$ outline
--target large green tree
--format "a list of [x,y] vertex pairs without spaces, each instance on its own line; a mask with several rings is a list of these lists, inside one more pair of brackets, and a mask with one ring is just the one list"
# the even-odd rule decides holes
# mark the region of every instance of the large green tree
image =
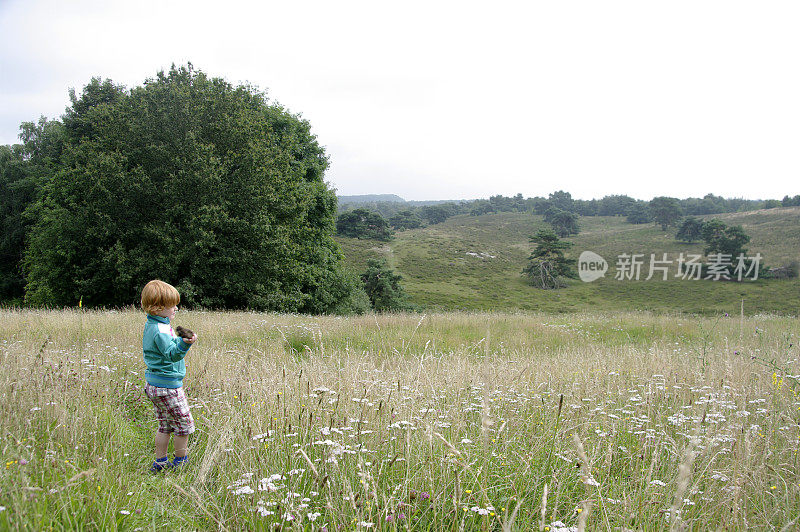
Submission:
[[64,146],[63,128],[61,123],[42,118],[37,122],[26,122],[21,125],[20,139],[23,143],[10,146],[0,146],[0,301],[13,304],[21,304],[24,297],[25,281],[22,266],[27,238],[35,219],[35,212],[34,208],[42,186],[58,168]]
[[420,216],[426,220],[430,225],[441,223],[458,213],[459,208],[456,204],[450,203],[443,203],[439,204],[422,206],[419,210]]
[[676,239],[679,241],[690,243],[702,238],[702,233],[704,222],[700,219],[690,216],[682,221],[676,234]]
[[548,202],[549,202],[551,206],[565,211],[572,212],[574,208],[574,201],[570,193],[560,190],[549,194]]
[[544,220],[550,224],[557,236],[562,237],[578,234],[580,230],[578,222],[578,215],[572,212],[566,211],[556,207],[550,207],[544,214]]
[[576,261],[565,257],[564,252],[574,244],[560,240],[552,230],[542,229],[529,238],[531,242],[537,244],[529,258],[529,263],[522,272],[533,286],[544,289],[556,289],[566,286],[565,279],[577,277],[573,267]]
[[366,209],[359,208],[351,211],[345,212],[339,215],[336,222],[336,229],[338,234],[354,238],[359,238],[374,239],[386,241],[390,240],[393,235],[391,229],[387,220],[382,217],[380,213],[370,211]]
[[668,227],[676,225],[681,218],[682,212],[679,201],[675,198],[667,197],[656,197],[650,201],[649,206],[650,212],[654,221],[662,226],[662,230],[666,231]]
[[633,203],[627,208],[626,215],[626,222],[633,224],[643,224],[651,222],[652,220],[649,207],[647,203],[642,201]]
[[[745,232],[742,226],[728,226],[722,221],[718,219],[713,219],[704,223],[701,230],[702,237],[706,244],[705,253],[718,264],[714,267],[715,272],[724,272],[725,278],[740,280],[743,276],[752,279],[768,275],[768,267],[761,261],[747,255],[746,245],[751,239]],[[713,278],[714,274],[709,268],[708,272]]]
[[43,184],[35,209],[37,222],[30,232],[25,256],[26,300],[32,304],[71,305],[80,299],[97,306],[135,303],[143,283],[157,277],[177,285],[185,302],[213,307],[309,312],[328,312],[348,293],[339,264],[341,254],[333,239],[337,197],[322,179],[329,162],[306,121],[269,102],[263,93],[249,86],[233,86],[220,78],[210,78],[190,65],[171,69],[131,90],[94,78],[79,97],[72,94],[72,105],[62,119],[66,145],[57,169]]
[[423,223],[422,219],[414,211],[407,209],[399,212],[390,218],[388,221],[393,228],[400,231],[409,229],[413,229],[422,227]]
[[32,194],[27,182],[21,146],[0,146],[0,300],[10,302],[20,302],[24,294],[24,282],[20,266],[24,247],[25,230],[24,211],[31,200]]
[[734,258],[741,254],[746,254],[748,250],[744,247],[751,239],[745,232],[741,225],[727,226],[722,220],[716,219],[712,219],[702,225],[701,232],[701,236],[706,243],[705,254],[718,254],[729,255]]
[[402,277],[394,272],[387,264],[385,260],[369,259],[367,263],[367,269],[361,276],[365,291],[375,312],[408,310],[407,297],[401,285]]

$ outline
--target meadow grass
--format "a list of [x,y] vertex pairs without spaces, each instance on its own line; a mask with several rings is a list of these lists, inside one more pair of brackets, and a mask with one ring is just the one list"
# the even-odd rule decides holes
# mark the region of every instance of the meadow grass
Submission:
[[144,393],[141,336],[144,318],[140,312],[20,311],[0,310],[0,419],[3,464],[0,468],[0,529],[219,530],[564,530],[793,529],[800,521],[800,470],[798,466],[798,319],[771,315],[706,317],[641,313],[465,313],[374,315],[350,318],[248,313],[181,312],[175,322],[196,330],[200,341],[190,350],[185,386],[198,430],[190,439],[191,466],[180,472],[150,475],[156,421]]

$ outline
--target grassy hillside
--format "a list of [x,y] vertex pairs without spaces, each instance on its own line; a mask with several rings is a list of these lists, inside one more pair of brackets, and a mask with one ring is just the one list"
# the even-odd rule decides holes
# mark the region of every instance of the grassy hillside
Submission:
[[[456,216],[441,224],[398,233],[391,243],[338,238],[350,267],[361,272],[368,257],[383,256],[404,276],[404,286],[415,304],[434,309],[514,309],[551,311],[616,310],[646,310],[710,314],[726,312],[738,314],[742,298],[748,314],[768,312],[796,315],[800,309],[800,280],[761,280],[738,283],[676,279],[677,263],[672,263],[669,280],[663,281],[660,276],[645,282],[649,270],[649,255],[666,253],[674,261],[680,252],[702,254],[703,243],[686,244],[675,241],[672,231],[666,233],[653,224],[630,225],[621,217],[581,217],[581,233],[567,240],[575,243],[569,255],[576,259],[584,249],[596,252],[609,262],[606,277],[592,283],[572,281],[567,288],[556,291],[537,290],[527,285],[521,274],[532,248],[528,238],[539,229],[547,227],[540,216],[518,213],[501,213],[478,216]],[[741,213],[713,215],[731,225],[742,225],[751,238],[747,251],[761,253],[767,266],[779,266],[800,259],[800,207],[791,207]],[[623,253],[645,254],[640,281],[614,279],[616,258]]]

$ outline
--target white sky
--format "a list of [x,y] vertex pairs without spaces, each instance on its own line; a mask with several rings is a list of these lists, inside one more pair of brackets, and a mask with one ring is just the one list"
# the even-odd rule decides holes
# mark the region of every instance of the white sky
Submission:
[[21,121],[60,117],[68,103],[68,87],[80,89],[95,75],[131,87],[173,64],[191,62],[199,69],[234,83],[248,81],[268,91],[272,99],[307,118],[332,162],[326,178],[339,194],[395,193],[407,199],[468,199],[496,194],[534,196],[562,189],[581,199],[622,193],[646,200],[658,195],[701,196],[710,192],[728,197],[779,198],[800,192],[800,1],[618,1],[438,2],[434,0],[394,2],[341,0],[265,2],[0,0],[0,144],[16,143]]

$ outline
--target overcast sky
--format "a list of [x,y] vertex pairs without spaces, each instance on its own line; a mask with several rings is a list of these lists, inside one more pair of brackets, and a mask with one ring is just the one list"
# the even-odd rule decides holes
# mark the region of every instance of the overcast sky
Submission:
[[710,192],[728,197],[777,198],[800,193],[800,1],[571,1],[521,2],[353,1],[341,0],[265,2],[0,0],[0,144],[16,143],[21,121],[60,117],[68,103],[68,88],[80,89],[95,75],[132,87],[173,64],[191,62],[199,69],[234,83],[249,82],[268,91],[271,98],[306,118],[332,161],[326,179],[341,194],[395,193],[407,199],[469,199],[497,194],[535,196],[563,189],[582,199],[622,193],[646,200],[658,195],[701,196]]

